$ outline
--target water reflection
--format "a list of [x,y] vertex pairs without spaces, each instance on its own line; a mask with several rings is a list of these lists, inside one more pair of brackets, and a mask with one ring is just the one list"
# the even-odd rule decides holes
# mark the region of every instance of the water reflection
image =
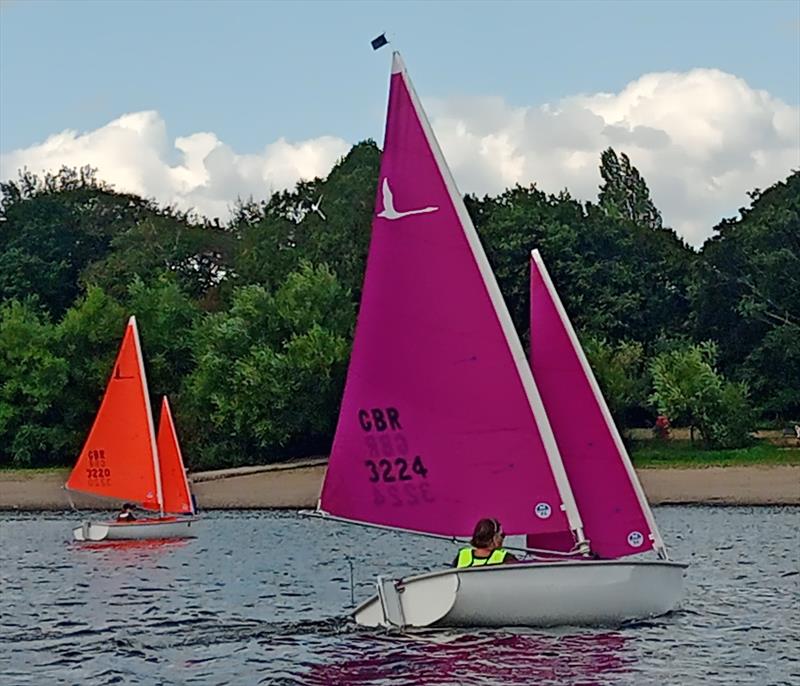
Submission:
[[603,674],[627,672],[633,658],[625,654],[625,644],[629,639],[616,632],[555,634],[519,633],[515,631],[427,632],[397,636],[352,636],[350,643],[359,657],[342,659],[332,653],[319,656],[332,661],[313,667],[302,682],[315,686],[343,684],[459,684],[516,684],[597,683],[597,677]]
[[194,539],[154,539],[132,540],[118,540],[91,542],[71,542],[70,546],[79,551],[87,551],[93,554],[106,553],[105,557],[110,560],[125,561],[132,559],[142,560],[185,546]]
[[757,686],[794,683],[799,673],[797,508],[669,508],[658,508],[657,517],[676,559],[691,562],[682,610],[658,620],[609,629],[435,631],[401,635],[360,628],[345,618],[353,584],[357,601],[372,593],[375,574],[402,576],[452,560],[452,546],[442,541],[405,536],[395,532],[359,529],[352,582],[346,552],[352,544],[354,530],[279,512],[211,512],[197,539],[78,545],[68,542],[70,513],[0,513],[0,685],[37,686],[44,684],[228,684],[396,686],[448,686],[547,685],[656,686],[678,684]]

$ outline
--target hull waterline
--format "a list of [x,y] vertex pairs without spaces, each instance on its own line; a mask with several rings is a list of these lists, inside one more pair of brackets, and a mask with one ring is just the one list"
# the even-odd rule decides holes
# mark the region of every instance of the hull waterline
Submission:
[[453,569],[410,577],[391,584],[398,593],[384,591],[365,602],[354,611],[354,621],[363,626],[401,626],[405,627],[448,626],[496,627],[501,626],[617,625],[625,621],[649,618],[667,613],[676,607],[682,595],[685,564],[670,562],[568,561],[524,563],[481,568]]
[[80,526],[73,529],[73,537],[75,541],[99,541],[191,538],[196,537],[198,517],[177,517],[148,520],[140,520],[129,523],[119,522],[85,522]]

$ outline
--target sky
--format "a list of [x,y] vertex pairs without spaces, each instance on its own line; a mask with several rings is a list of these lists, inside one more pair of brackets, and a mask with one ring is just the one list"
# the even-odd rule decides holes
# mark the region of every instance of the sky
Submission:
[[[140,1],[0,0],[0,179],[14,178],[21,167],[37,172],[90,163],[113,186],[225,220],[237,197],[263,198],[302,179],[325,175],[352,144],[369,137],[381,144],[392,49],[400,50],[461,191],[491,195],[517,183],[556,193],[564,188],[583,201],[597,199],[600,154],[608,145],[628,155],[646,179],[665,221],[692,245],[701,245],[718,222],[748,203],[747,191],[769,186],[800,167],[800,0],[561,2],[378,2]],[[385,30],[391,44],[374,53],[368,41]]]

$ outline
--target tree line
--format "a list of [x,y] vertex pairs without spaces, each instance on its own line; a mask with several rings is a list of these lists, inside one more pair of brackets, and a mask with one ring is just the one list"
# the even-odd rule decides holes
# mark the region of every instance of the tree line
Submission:
[[[75,458],[100,402],[128,315],[138,316],[151,394],[171,396],[187,462],[194,469],[259,463],[328,451],[335,426],[348,361],[370,233],[380,152],[372,140],[355,145],[324,179],[305,181],[264,201],[236,201],[230,220],[209,219],[115,190],[98,180],[92,168],[66,169],[40,177],[25,171],[0,186],[0,466],[69,465]],[[737,218],[723,219],[700,250],[693,250],[663,223],[645,182],[627,156],[608,149],[600,160],[602,182],[596,202],[579,202],[565,190],[555,195],[519,185],[495,196],[465,198],[518,330],[528,342],[528,255],[534,246],[540,250],[621,427],[652,425],[658,413],[695,429],[705,445],[730,446],[745,444],[757,423],[775,424],[800,419],[800,171],[764,190],[754,190]],[[323,197],[322,214],[313,209]]]

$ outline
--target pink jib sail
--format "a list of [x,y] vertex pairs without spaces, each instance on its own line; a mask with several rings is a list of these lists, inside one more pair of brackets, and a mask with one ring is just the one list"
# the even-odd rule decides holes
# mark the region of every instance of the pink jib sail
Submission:
[[570,531],[569,515],[580,524],[565,477],[559,484],[550,463],[555,445],[544,417],[544,433],[537,424],[537,413],[543,415],[526,360],[480,243],[398,54],[394,54],[385,137],[368,260],[353,349],[335,438],[319,506],[322,511],[347,519],[434,534],[468,536],[479,518],[496,516],[508,533]]
[[[531,367],[553,430],[592,551],[604,558],[613,558],[644,552],[652,548],[662,553],[663,545],[648,504],[618,432],[583,351],[538,251],[533,251],[531,262]],[[528,546],[562,549],[569,547],[569,541],[546,538],[535,534],[528,537]]]
[[177,514],[193,514],[194,510],[181,452],[168,400],[163,396],[157,439],[157,444],[163,496],[163,510],[168,513]]

